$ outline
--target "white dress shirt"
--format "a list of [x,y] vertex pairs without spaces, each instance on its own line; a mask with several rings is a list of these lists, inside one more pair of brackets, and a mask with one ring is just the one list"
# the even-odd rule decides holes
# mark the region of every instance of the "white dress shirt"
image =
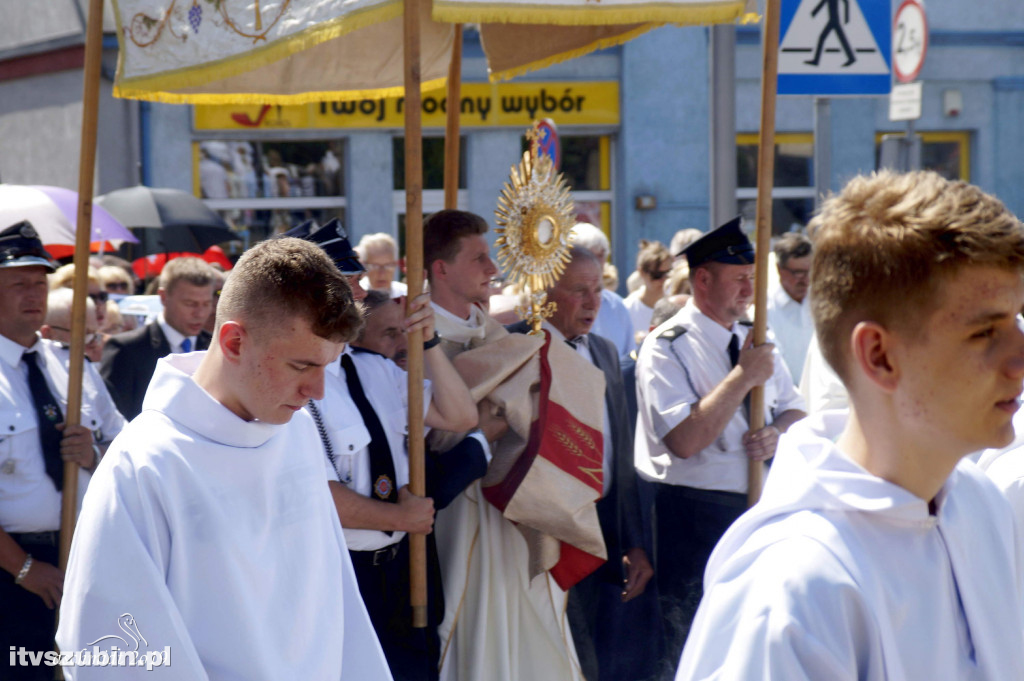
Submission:
[[[181,353],[185,351],[181,343],[187,338],[167,323],[163,311],[158,316],[158,322],[171,349],[171,353]],[[197,350],[196,345],[197,336],[191,336],[187,337],[190,342],[190,347],[189,352]]]
[[768,325],[774,335],[776,343],[781,352],[795,384],[799,384],[810,341],[814,331],[813,319],[811,315],[809,294],[802,302],[797,302],[780,286],[767,299],[767,315]]
[[[399,298],[407,295],[407,284],[394,280],[389,283],[389,288],[388,293],[392,299]],[[369,278],[365,276],[359,280],[360,286],[367,291],[371,290]]]

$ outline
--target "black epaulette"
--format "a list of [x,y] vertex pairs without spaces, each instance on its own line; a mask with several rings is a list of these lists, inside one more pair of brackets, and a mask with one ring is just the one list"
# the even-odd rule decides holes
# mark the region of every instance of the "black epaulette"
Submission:
[[659,334],[658,338],[673,341],[685,334],[688,330],[685,326],[677,325],[666,330]]
[[351,350],[353,354],[366,353],[364,354],[376,355],[385,359],[390,359],[383,354],[369,349],[356,346],[351,346]]
[[753,322],[751,321],[745,320],[741,320],[737,323],[743,326],[749,327],[753,327]]

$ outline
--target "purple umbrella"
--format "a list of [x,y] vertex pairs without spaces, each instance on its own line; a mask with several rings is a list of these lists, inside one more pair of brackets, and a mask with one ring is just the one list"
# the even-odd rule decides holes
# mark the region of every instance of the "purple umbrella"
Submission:
[[[44,244],[48,246],[69,246],[74,248],[78,206],[78,195],[75,191],[53,186],[0,184],[0,229],[27,219],[36,230]],[[122,224],[107,211],[98,205],[93,205],[90,242],[115,249],[124,242],[137,243],[138,239]]]

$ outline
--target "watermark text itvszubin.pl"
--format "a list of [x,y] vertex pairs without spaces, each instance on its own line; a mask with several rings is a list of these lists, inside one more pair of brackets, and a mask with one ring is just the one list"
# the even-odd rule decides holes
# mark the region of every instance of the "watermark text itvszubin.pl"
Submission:
[[162,651],[154,650],[145,651],[133,650],[120,650],[116,645],[107,650],[95,646],[90,650],[84,649],[76,651],[31,651],[21,647],[10,646],[9,657],[11,667],[18,666],[38,666],[97,667],[145,667],[148,671],[158,667],[169,667],[171,663],[170,646],[165,646]]

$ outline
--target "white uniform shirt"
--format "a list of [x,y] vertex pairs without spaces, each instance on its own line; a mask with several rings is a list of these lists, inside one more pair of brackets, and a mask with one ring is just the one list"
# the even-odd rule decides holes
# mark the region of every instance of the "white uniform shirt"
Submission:
[[[28,383],[27,365],[22,362],[22,354],[28,350],[36,351],[50,391],[59,401],[62,414],[66,414],[70,352],[57,343],[40,339],[29,349],[0,335],[0,525],[6,532],[36,532],[57,530],[60,526],[61,495],[46,472],[38,432],[37,417]],[[125,421],[116,408],[102,380],[91,363],[85,362],[84,368],[80,422],[92,430],[97,444],[108,444],[123,428]],[[80,468],[78,476],[78,498],[80,504],[90,479],[89,473]]]
[[814,329],[810,308],[810,297],[806,295],[802,303],[795,301],[781,286],[767,299],[767,315],[768,327],[772,330],[777,344],[795,384],[799,384],[808,348]]
[[[328,479],[342,482],[350,489],[366,497],[372,496],[369,448],[370,434],[348,389],[345,373],[340,359],[328,366],[325,373],[325,396],[317,404],[333,449],[337,469],[323,452]],[[409,467],[406,437],[408,432],[407,373],[390,360],[372,352],[353,352],[348,345],[343,353],[351,355],[365,394],[375,411],[386,434],[395,469],[397,489],[409,483]],[[391,534],[376,530],[343,528],[349,550],[376,550],[398,542],[405,536],[405,532],[396,531]],[[432,392],[429,380],[424,382],[424,416],[429,408]]]
[[[97,638],[101,649],[127,648],[111,634],[124,636],[118,624],[127,612],[146,641],[139,650],[170,650],[172,665],[156,675],[189,681],[222,680],[338,679],[349,681],[392,678],[361,598],[331,495],[323,480],[322,453],[317,432],[310,415],[299,412],[286,425],[241,420],[191,379],[205,352],[161,358],[145,397],[142,413],[115,439],[95,475],[74,538],[64,590],[57,640],[62,651],[88,650]],[[85,667],[64,671],[73,680],[149,677],[144,669]]]
[[[670,454],[662,438],[689,416],[692,406],[712,391],[732,369],[727,349],[732,335],[737,334],[741,347],[751,329],[738,323],[728,330],[701,313],[692,298],[676,315],[650,333],[642,345],[637,362],[636,381],[639,412],[635,440],[635,464],[640,476],[647,480],[704,489],[743,493],[747,490],[747,460],[742,439],[750,427],[741,407],[711,445],[687,460]],[[782,411],[805,408],[776,347],[774,375],[765,383],[765,423],[770,425]],[[670,338],[661,336],[678,325],[686,331]]]
[[998,681],[1024,678],[1024,600],[1021,593],[1022,553],[1008,506],[984,475],[969,460],[960,462],[936,497],[937,515],[930,515],[928,502],[858,466],[833,444],[847,422],[849,412],[825,412],[797,423],[783,436],[760,502],[732,525],[713,552],[705,574],[704,594],[684,651],[676,679],[815,681],[826,679],[858,679],[862,681]]

